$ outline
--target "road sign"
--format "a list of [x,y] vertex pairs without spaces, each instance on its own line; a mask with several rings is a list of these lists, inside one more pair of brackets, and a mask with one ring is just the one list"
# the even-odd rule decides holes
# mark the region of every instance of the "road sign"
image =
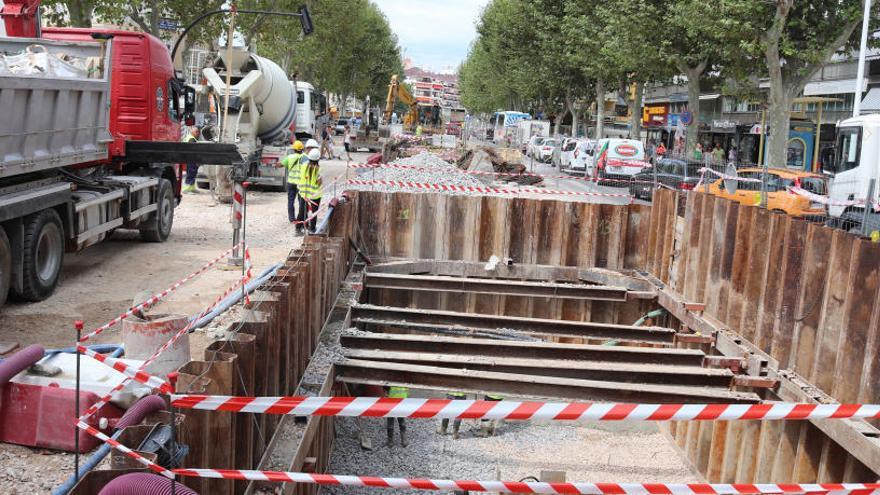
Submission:
[[165,18],[159,20],[158,27],[163,30],[179,30],[179,24],[176,20],[170,19],[163,19]]

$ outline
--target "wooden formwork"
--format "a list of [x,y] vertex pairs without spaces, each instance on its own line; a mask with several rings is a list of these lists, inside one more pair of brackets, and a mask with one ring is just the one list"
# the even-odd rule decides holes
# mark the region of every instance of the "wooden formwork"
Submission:
[[[775,390],[767,392],[766,400],[880,403],[880,246],[852,235],[776,213],[694,192],[684,196],[662,189],[655,194],[653,206],[619,206],[532,199],[361,192],[352,194],[350,202],[342,207],[345,231],[363,252],[381,259],[423,259],[486,262],[492,255],[518,263],[643,271],[673,297],[666,297],[684,327],[699,323],[697,330],[724,333],[728,348],[746,346],[753,373],[785,378]],[[866,423],[850,421],[783,422],[736,421],[669,424],[668,431],[695,468],[711,482],[876,482],[880,468],[880,432]],[[535,305],[535,298],[416,293],[403,300],[389,288],[379,304],[396,300],[395,306],[590,321],[613,321],[616,303],[601,301],[560,301]],[[694,313],[680,308],[689,302],[703,309]]]

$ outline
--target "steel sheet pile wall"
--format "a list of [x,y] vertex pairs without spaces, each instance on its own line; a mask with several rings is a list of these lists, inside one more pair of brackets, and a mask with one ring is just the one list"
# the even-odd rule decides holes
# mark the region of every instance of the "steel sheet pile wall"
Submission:
[[[585,268],[597,267],[618,270],[642,269],[646,261],[650,208],[645,206],[621,206],[533,199],[402,193],[361,192],[351,193],[351,201],[342,208],[351,230],[351,236],[363,251],[377,258],[456,260],[486,262],[493,254],[503,261],[510,257],[514,263],[580,267]],[[380,304],[516,316],[630,324],[644,313],[645,303],[627,304],[599,301],[554,301],[544,304],[536,298],[445,294],[420,294],[409,300],[402,293],[385,296]],[[346,222],[334,217],[334,224],[343,229]]]
[[[875,403],[880,401],[880,363],[877,359],[880,273],[880,245],[839,230],[698,193],[690,193],[674,269],[657,272],[658,262],[648,268],[689,300],[707,303],[704,316],[713,318],[770,356],[770,368],[793,371],[841,403]],[[751,422],[683,423],[672,426],[671,432],[695,465],[712,482],[751,482],[778,481],[805,482],[874,481],[879,477],[855,457],[878,467],[878,449],[864,449],[857,445],[838,445],[810,422]],[[676,195],[663,190],[658,199],[670,202]]]
[[[214,342],[206,349],[204,359],[191,362],[181,368],[178,389],[181,393],[254,396],[294,395],[314,349],[325,318],[333,304],[336,292],[349,267],[347,240],[342,238],[309,237],[302,248],[293,250],[278,274],[251,297],[250,309],[240,321],[232,323],[227,327],[228,338]],[[187,410],[185,421],[179,430],[182,443],[189,444],[190,450],[183,467],[256,469],[282,416],[243,414],[209,411]],[[243,493],[247,483],[210,479],[186,478],[182,481],[201,493],[222,494]],[[326,467],[327,459],[318,458],[319,467]],[[329,457],[330,448],[318,452]]]

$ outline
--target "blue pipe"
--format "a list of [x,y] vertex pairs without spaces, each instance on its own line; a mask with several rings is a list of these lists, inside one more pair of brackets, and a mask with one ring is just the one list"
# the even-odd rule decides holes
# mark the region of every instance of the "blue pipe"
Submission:
[[[208,324],[214,319],[242,299],[243,295],[242,291],[238,290],[228,296],[223,300],[209,313],[196,322],[189,331],[191,332]],[[266,282],[270,278],[276,274],[279,269],[283,266],[283,263],[278,263],[269,267],[261,274],[257,278],[246,284],[244,292],[248,294],[254,291]],[[193,315],[190,321],[196,317]]]

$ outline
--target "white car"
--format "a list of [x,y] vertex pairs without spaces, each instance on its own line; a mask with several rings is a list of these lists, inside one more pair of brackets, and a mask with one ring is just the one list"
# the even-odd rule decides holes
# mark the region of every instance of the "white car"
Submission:
[[554,152],[559,145],[559,140],[552,138],[546,139],[540,145],[535,158],[542,162],[550,163]]
[[574,152],[578,144],[579,140],[575,138],[567,138],[563,141],[560,153],[560,161],[559,163],[560,169],[569,168],[571,164]]
[[526,146],[525,153],[527,157],[531,157],[536,158],[538,155],[540,147],[546,138],[541,136],[532,136],[529,140]]
[[[628,179],[642,171],[646,164],[646,155],[643,143],[641,141],[629,139],[610,138],[597,141],[594,161],[598,170],[594,170],[591,163],[590,174],[601,179],[607,178]],[[601,155],[607,147],[607,159],[600,163]]]
[[571,160],[568,168],[573,172],[587,174],[589,168],[590,174],[592,171],[593,161],[595,149],[595,141],[589,140],[579,140],[576,145],[574,150],[571,155]]

